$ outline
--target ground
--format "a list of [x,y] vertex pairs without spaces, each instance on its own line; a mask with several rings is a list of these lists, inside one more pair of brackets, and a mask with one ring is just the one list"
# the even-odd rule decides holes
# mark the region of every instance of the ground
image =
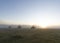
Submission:
[[60,43],[60,29],[20,29],[16,28],[18,29],[0,29],[0,43]]

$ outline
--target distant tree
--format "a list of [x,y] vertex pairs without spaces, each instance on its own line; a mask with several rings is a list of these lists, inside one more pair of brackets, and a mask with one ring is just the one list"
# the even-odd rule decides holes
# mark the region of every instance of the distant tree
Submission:
[[11,26],[7,27],[10,28],[11,28]]
[[19,28],[21,28],[20,24],[18,27]]
[[35,29],[35,26],[32,26],[31,29]]

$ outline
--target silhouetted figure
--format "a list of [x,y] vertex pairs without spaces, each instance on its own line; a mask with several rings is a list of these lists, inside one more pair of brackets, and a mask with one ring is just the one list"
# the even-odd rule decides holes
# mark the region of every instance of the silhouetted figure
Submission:
[[20,24],[18,27],[19,28],[21,28]]
[[10,28],[11,28],[11,26],[7,27]]

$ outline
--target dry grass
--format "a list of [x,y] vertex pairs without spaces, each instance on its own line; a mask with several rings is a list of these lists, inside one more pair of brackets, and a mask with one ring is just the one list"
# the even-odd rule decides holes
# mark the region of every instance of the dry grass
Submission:
[[0,30],[0,43],[60,43],[60,29],[32,29],[34,30],[30,29],[8,29],[4,30]]

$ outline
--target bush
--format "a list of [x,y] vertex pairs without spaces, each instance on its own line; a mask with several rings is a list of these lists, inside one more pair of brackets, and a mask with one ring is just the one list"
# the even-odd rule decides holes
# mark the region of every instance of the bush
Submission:
[[18,27],[19,28],[21,28],[20,24]]
[[10,28],[11,28],[11,26],[7,27]]

